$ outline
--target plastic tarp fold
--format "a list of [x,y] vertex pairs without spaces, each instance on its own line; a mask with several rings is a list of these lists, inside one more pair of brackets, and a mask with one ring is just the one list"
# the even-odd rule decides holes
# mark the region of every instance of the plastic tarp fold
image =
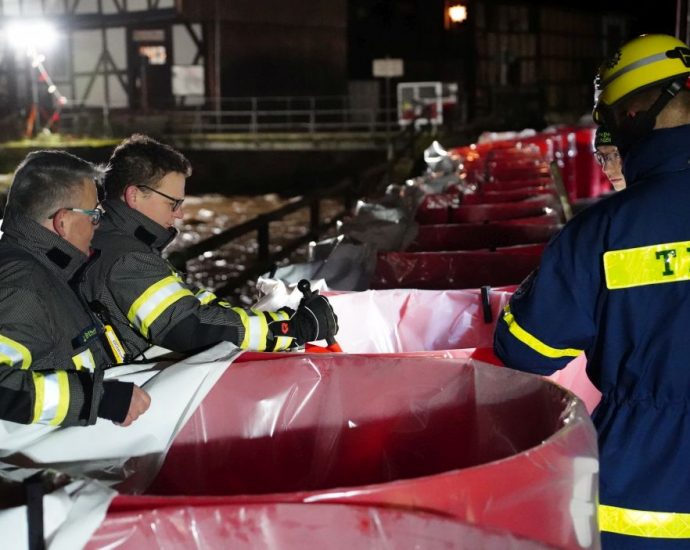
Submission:
[[268,277],[283,281],[286,284],[295,284],[302,279],[307,279],[311,280],[320,279],[324,280],[330,289],[343,290],[363,290],[369,287],[369,283],[376,264],[376,248],[369,244],[363,244],[347,241],[341,236],[325,244],[318,243],[316,246],[317,258],[308,262],[291,264],[277,269]]
[[[491,288],[487,294],[491,321],[487,322],[482,294],[479,289],[437,291],[412,289],[398,289],[350,293],[327,294],[338,316],[340,329],[337,339],[347,353],[379,353],[474,358],[497,365],[503,364],[492,352],[494,328],[502,309],[508,302],[515,287]],[[586,375],[586,359],[584,353],[547,378],[566,388],[583,400],[589,412],[593,411],[602,396]]]
[[132,491],[137,491],[148,485],[162,462],[164,454],[182,427],[211,388],[240,352],[239,348],[230,343],[222,343],[210,349],[175,363],[171,361],[118,367],[106,371],[106,377],[135,382],[151,395],[151,407],[136,421],[126,429],[100,418],[95,425],[63,428],[39,425],[22,425],[10,422],[0,422],[0,478],[23,479],[22,470],[53,469],[75,477],[84,476],[112,485],[118,483]]
[[[108,507],[117,492],[93,480],[76,480],[68,485],[43,496],[44,533],[47,550],[70,550],[83,547],[90,539],[105,517]],[[14,550],[29,550],[28,535],[27,507],[24,505],[0,510],[0,532],[2,532],[2,547]]]
[[330,502],[393,506],[431,511],[563,547],[596,547],[596,435],[582,402],[561,388],[539,377],[461,360],[334,354],[318,356],[290,355],[278,360],[241,362],[228,369],[175,440],[148,497],[117,497],[112,513],[173,506],[284,502]]

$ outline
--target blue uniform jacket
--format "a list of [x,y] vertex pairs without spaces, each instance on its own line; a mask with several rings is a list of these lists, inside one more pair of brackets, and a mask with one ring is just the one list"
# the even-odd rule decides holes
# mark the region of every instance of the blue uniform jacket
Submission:
[[[497,324],[494,344],[497,355],[511,368],[547,375],[563,367],[582,350],[587,355],[587,375],[604,396],[592,416],[598,432],[600,457],[600,519],[604,548],[690,548],[690,125],[675,128],[654,131],[628,153],[624,169],[628,188],[601,201],[576,216],[547,246],[539,269],[523,282]],[[670,512],[677,515],[638,515],[635,511]]]

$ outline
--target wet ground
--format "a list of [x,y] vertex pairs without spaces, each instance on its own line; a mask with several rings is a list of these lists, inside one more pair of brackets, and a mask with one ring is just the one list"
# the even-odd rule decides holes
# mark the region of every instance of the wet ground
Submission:
[[[231,227],[278,208],[288,203],[288,199],[272,194],[251,197],[210,194],[198,196],[188,196],[184,204],[184,218],[180,227],[180,234],[165,252],[182,249]],[[239,275],[256,260],[258,245],[255,231],[214,251],[209,251],[187,263],[187,279],[189,283],[213,290],[223,285],[226,281]],[[309,209],[303,209],[270,224],[270,240],[269,249],[271,253],[278,252],[287,243],[307,233],[309,224]],[[254,281],[250,281],[227,298],[233,303],[246,306],[256,301],[257,297]],[[332,218],[342,210],[342,204],[334,200],[324,200],[321,204],[321,221]],[[299,250],[288,260],[282,261],[280,265],[304,261],[307,257],[307,245]],[[325,237],[335,235],[335,230]]]

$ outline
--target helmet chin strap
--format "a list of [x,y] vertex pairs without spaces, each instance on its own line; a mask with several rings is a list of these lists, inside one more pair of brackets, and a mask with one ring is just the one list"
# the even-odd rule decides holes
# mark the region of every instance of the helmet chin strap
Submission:
[[639,111],[633,116],[625,116],[622,121],[614,124],[617,145],[622,156],[625,157],[633,145],[650,133],[654,129],[657,116],[663,109],[686,85],[688,78],[684,77],[671,81],[662,91],[660,95],[650,108],[644,111]]

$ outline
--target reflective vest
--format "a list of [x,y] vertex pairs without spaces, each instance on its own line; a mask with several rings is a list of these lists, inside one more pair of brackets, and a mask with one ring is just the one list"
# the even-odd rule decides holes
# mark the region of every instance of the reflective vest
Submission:
[[631,151],[624,166],[628,189],[604,199],[576,216],[547,246],[539,269],[522,283],[496,326],[495,351],[509,367],[545,375],[561,368],[581,352],[586,353],[588,377],[602,393],[602,400],[592,416],[600,438],[600,524],[604,548],[690,548],[690,285],[690,126],[655,131]]

